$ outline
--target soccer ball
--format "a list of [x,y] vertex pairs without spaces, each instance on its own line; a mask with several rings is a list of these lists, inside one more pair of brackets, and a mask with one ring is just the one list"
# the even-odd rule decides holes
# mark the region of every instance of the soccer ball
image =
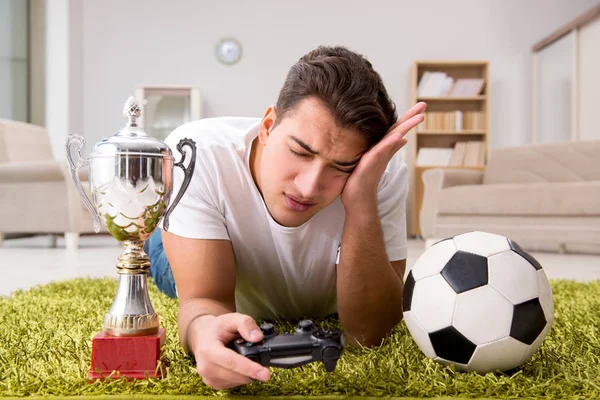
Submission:
[[424,252],[406,276],[403,298],[404,319],[412,337],[425,355],[445,365],[452,364],[459,370],[483,373],[495,371],[506,371],[520,366],[536,352],[549,332],[554,320],[554,309],[551,288],[541,265],[515,242],[500,235],[475,231],[458,235],[436,243]]

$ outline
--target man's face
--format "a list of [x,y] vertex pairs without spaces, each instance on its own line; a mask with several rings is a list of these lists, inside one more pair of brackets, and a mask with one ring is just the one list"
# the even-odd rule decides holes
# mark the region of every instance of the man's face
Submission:
[[308,98],[302,101],[273,128],[276,112],[274,106],[268,109],[261,123],[258,146],[263,146],[259,162],[260,170],[257,181],[267,207],[273,218],[281,225],[289,227],[300,226],[322,209],[331,203],[340,195],[350,174],[367,148],[367,141],[357,130],[340,128],[326,108],[318,99]]

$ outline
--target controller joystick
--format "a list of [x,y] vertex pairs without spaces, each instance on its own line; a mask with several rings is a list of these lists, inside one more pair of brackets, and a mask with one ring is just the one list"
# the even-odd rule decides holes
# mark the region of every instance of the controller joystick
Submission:
[[265,323],[261,325],[260,328],[264,336],[271,336],[276,334],[276,332],[274,328],[274,325],[270,323]]
[[300,332],[298,333],[305,332],[310,332],[314,330],[314,325],[312,321],[310,320],[303,320],[298,323],[298,327],[296,328],[296,332]]

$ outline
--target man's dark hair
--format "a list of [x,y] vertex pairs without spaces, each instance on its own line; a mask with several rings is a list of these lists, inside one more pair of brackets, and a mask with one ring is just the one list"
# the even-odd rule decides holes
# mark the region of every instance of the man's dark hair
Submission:
[[365,136],[370,146],[380,141],[397,119],[396,106],[389,97],[380,76],[373,68],[371,63],[361,55],[341,46],[330,47],[320,46],[304,56],[291,67],[278,98],[276,124],[301,101],[308,97],[317,98],[326,106],[340,127],[356,129]]

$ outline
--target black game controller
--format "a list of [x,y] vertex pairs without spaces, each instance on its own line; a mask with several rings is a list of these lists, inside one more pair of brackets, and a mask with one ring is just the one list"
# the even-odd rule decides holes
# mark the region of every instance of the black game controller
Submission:
[[264,337],[262,341],[254,343],[248,342],[241,337],[228,344],[228,347],[251,360],[265,366],[271,366],[283,368],[293,368],[317,361],[322,361],[327,372],[333,372],[344,347],[342,333],[338,331],[317,329],[310,320],[301,320],[298,325],[295,333],[286,333],[278,334],[271,323],[262,324],[261,329]]

